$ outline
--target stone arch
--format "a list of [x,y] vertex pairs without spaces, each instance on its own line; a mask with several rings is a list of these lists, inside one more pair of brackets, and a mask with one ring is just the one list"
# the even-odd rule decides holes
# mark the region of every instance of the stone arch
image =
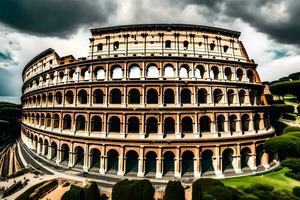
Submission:
[[211,174],[215,174],[213,163],[213,151],[209,150],[203,150],[201,158],[202,156],[201,162],[202,170],[201,168],[202,175]]
[[266,129],[267,130],[271,128],[270,124],[269,115],[266,111],[263,115],[264,123],[264,125]]
[[52,141],[51,144],[51,154],[50,159],[52,160],[56,160],[57,154],[57,150],[58,146],[57,146],[56,142]]
[[171,134],[175,133],[175,120],[171,117],[167,117],[166,119],[165,117],[164,124],[164,133],[167,134]]
[[150,133],[157,133],[158,131],[158,120],[154,117],[149,117],[146,121],[146,132],[148,136]]
[[233,90],[231,89],[230,88],[227,92],[227,100],[229,105],[233,104],[234,102],[234,98],[235,94]]
[[215,89],[213,92],[213,96],[214,94],[213,98],[214,104],[216,104],[221,103],[223,95],[223,92],[219,89]]
[[93,93],[93,103],[96,104],[103,104],[104,102],[104,94],[102,90],[100,89],[96,89]]
[[66,144],[62,144],[61,147],[61,164],[64,165],[68,166],[69,162],[69,155],[70,149],[68,145]]
[[255,114],[253,118],[254,131],[255,130],[257,133],[260,129],[260,123],[261,119],[259,114]]
[[119,157],[119,153],[114,149],[110,149],[107,153],[107,172],[110,173],[116,173],[118,170]]
[[164,91],[164,104],[174,104],[175,102],[175,97],[173,89],[169,89],[171,88],[167,89]]
[[52,104],[53,100],[53,94],[50,92],[48,95],[48,103]]
[[208,93],[206,89],[202,88],[198,90],[197,96],[198,104],[202,104],[207,103],[207,99]]
[[250,90],[249,92],[249,96],[250,104],[253,105],[254,105],[255,101],[255,94],[254,90]]
[[105,78],[105,70],[101,67],[97,67],[96,69],[95,67],[94,73],[96,80],[104,80]]
[[149,64],[147,67],[147,77],[150,78],[158,78],[159,76],[159,71],[156,65],[154,64]]
[[49,151],[48,153],[49,144],[48,139],[44,139],[43,145],[44,151],[43,153],[45,153],[42,155],[47,156],[48,156]]
[[196,78],[203,79],[204,79],[205,71],[205,69],[203,65],[197,65],[196,67],[195,74]]
[[225,130],[225,119],[224,115],[218,115],[217,120],[217,128],[218,132],[224,132]]
[[77,167],[78,167],[82,168],[84,164],[84,153],[85,153],[83,148],[80,146],[76,146],[75,149],[75,153],[74,151],[75,155],[74,166]]
[[238,68],[237,71],[237,75],[238,81],[242,81],[243,79],[243,70],[240,68]]
[[128,103],[131,104],[140,104],[140,93],[138,89],[132,88],[134,89],[129,90],[128,97]]
[[62,93],[59,91],[55,93],[55,96],[56,104],[62,104]]
[[171,40],[166,40],[165,43],[165,47],[166,49],[170,49],[171,47]]
[[76,81],[77,78],[75,74],[76,74],[75,70],[73,69],[72,68],[69,72],[68,76],[68,80],[71,81]]
[[51,125],[51,117],[50,113],[47,113],[46,118],[46,127],[50,127]]
[[193,133],[193,121],[191,117],[184,117],[181,121],[181,127],[182,133]]
[[38,147],[39,147],[38,151],[41,155],[42,154],[43,146],[43,139],[40,137],[38,140]]
[[230,67],[226,67],[228,68],[225,68],[225,74],[226,80],[230,81],[231,79],[232,81],[232,71]]
[[86,91],[87,90],[80,90],[78,93],[78,102],[81,104],[87,104],[88,100],[88,95]]
[[264,149],[263,144],[260,144],[256,146],[256,166],[258,167],[262,166],[262,158],[264,153]]
[[58,114],[54,114],[53,117],[53,128],[59,128],[60,124],[60,118]]
[[185,88],[183,89],[182,89],[180,94],[181,98],[181,104],[190,104],[191,102],[191,93],[190,89]]
[[182,175],[194,173],[194,153],[192,151],[186,150],[188,151],[184,151],[182,155]]
[[189,76],[189,66],[185,64],[181,66],[179,72],[179,77],[182,78],[188,78]]
[[138,118],[136,117],[130,117],[128,120],[128,133],[139,133],[140,129],[140,122]]
[[85,131],[86,125],[86,120],[84,116],[82,115],[78,115],[76,118],[76,131]]
[[102,130],[102,120],[100,116],[95,115],[95,116],[92,117],[91,122],[91,131],[94,132],[101,132]]
[[140,66],[137,64],[133,64],[129,66],[129,78],[132,79],[139,79],[141,77],[141,73]]
[[81,80],[85,80],[86,81],[90,79],[90,72],[88,68],[84,67],[81,69],[80,76],[81,76]]
[[249,131],[249,127],[250,119],[248,114],[243,114],[241,118],[242,128],[242,132]]
[[148,153],[147,151],[145,158],[146,156],[145,165],[145,175],[150,174],[154,175],[156,173],[156,169],[157,155],[154,151],[149,151]]
[[115,132],[119,133],[121,130],[121,125],[120,118],[116,116],[112,116],[111,118],[110,116],[109,123],[109,132]]
[[200,132],[210,132],[211,130],[211,126],[210,128],[211,124],[211,119],[207,116],[202,116],[200,119]]
[[164,163],[163,161],[163,174],[166,175],[172,175],[174,174],[175,160],[175,156],[173,152],[172,151],[168,151],[163,154]]
[[251,164],[250,165],[250,160],[252,155],[251,153],[251,149],[249,147],[245,147],[241,149],[241,169],[245,168],[249,168]]
[[110,93],[110,103],[113,104],[121,104],[122,98],[121,90],[120,90],[116,88],[115,88],[111,90]]
[[247,77],[249,82],[252,83],[253,83],[255,79],[254,80],[254,75],[253,71],[249,69],[248,71],[247,69]]
[[64,115],[63,120],[63,130],[69,129],[70,131],[71,128],[72,120],[70,115],[69,114],[65,114],[67,115]]
[[217,80],[219,77],[219,68],[215,66],[214,65],[211,69],[211,74],[212,72],[211,77],[212,79]]
[[127,152],[125,156],[126,158],[126,173],[125,171],[126,175],[128,173],[137,173],[138,169],[138,158],[139,156],[137,152],[133,150],[131,150]]
[[72,91],[70,90],[68,90],[65,95],[66,100],[67,104],[73,104],[74,102],[74,96]]
[[111,68],[111,78],[114,79],[122,79],[123,75],[123,73],[122,69],[120,65],[113,65]]
[[229,118],[229,128],[231,133],[234,132],[238,131],[237,130],[237,116],[235,115],[230,115]]
[[158,104],[158,93],[156,89],[150,88],[152,89],[148,89],[147,92],[147,104]]
[[95,170],[99,170],[100,168],[101,153],[99,149],[95,148],[92,148],[90,151],[90,167],[89,167],[92,171],[93,169]]
[[241,89],[238,94],[239,98],[239,102],[240,104],[244,104],[245,102],[245,98],[246,94],[245,90]]
[[174,69],[173,65],[169,64],[166,64],[164,67],[164,77],[167,78],[174,78]]
[[47,97],[45,93],[43,93],[42,96],[42,104],[45,105],[46,103]]
[[225,149],[222,153],[222,172],[231,171],[233,170],[234,150],[232,148],[229,148]]

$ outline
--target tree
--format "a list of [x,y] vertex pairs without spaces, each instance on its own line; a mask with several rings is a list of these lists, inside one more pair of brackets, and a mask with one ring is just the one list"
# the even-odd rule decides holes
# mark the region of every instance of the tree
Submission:
[[100,194],[97,184],[94,182],[92,182],[84,188],[85,200],[99,200],[100,198]]
[[286,167],[290,169],[290,171],[291,169],[293,173],[299,174],[300,172],[300,159],[296,158],[289,158],[281,162],[281,165],[284,167]]
[[165,191],[165,193],[164,200],[184,200],[185,198],[185,194],[184,189],[180,181],[169,181],[167,184]]
[[294,157],[298,155],[299,155],[299,150],[300,140],[298,137],[287,135],[283,135],[281,136],[276,136],[272,138],[271,138],[264,143],[264,149],[269,153],[278,153],[280,159],[284,159],[286,156],[290,156]]

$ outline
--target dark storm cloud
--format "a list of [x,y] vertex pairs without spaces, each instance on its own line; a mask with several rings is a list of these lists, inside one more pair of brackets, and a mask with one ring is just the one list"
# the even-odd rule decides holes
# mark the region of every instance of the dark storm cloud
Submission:
[[[278,42],[282,43],[291,44],[300,44],[300,25],[299,21],[300,17],[300,0],[222,0],[211,1],[209,0],[187,0],[187,3],[191,3],[208,7],[211,11],[211,14],[222,15],[226,16],[230,18],[239,18],[244,21],[248,23],[259,31],[265,33]],[[278,10],[282,8],[286,9],[283,13]]]
[[13,75],[9,72],[6,70],[2,68],[0,68],[0,96],[13,96],[18,94],[19,93],[17,88],[21,88],[19,83],[16,84],[13,80],[12,77]]
[[114,1],[110,0],[106,1],[86,0],[80,1],[82,0],[5,0],[0,3],[0,22],[26,33],[48,36],[68,37],[68,33],[73,33],[75,29],[83,25],[90,25],[97,22],[98,24],[105,23],[109,14],[113,12],[115,8]]

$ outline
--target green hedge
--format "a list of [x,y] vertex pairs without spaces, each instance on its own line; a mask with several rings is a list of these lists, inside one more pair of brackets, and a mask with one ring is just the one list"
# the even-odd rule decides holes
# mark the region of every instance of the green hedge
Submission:
[[290,113],[284,113],[282,116],[283,120],[284,119],[295,121],[297,116],[296,114]]
[[91,182],[91,183],[87,185],[83,188],[72,184],[70,190],[65,193],[62,197],[61,200],[99,200],[100,198],[100,193],[97,185],[95,182]]
[[288,127],[284,128],[283,133],[284,135],[284,133],[293,132],[300,132],[300,127],[294,126],[286,126]]
[[165,193],[164,200],[184,200],[185,198],[185,194],[184,189],[180,181],[169,181],[167,184],[165,191]]
[[298,101],[300,98],[300,80],[296,80],[294,81],[288,81],[278,82],[271,84],[269,88],[272,94],[283,96],[286,94],[291,94],[297,97]]
[[285,176],[289,177],[295,180],[300,181],[300,175],[298,175],[290,171],[286,172],[285,171]]
[[292,172],[300,175],[300,159],[298,158],[289,158],[281,162],[281,165],[284,167],[286,167],[290,169],[291,171],[292,169]]
[[140,199],[147,200],[153,200],[155,191],[150,181],[146,179],[140,180],[131,180],[125,179],[113,185],[112,194],[112,200],[142,200]]
[[300,187],[299,186],[295,186],[297,187],[294,187],[292,191],[294,195],[300,198]]

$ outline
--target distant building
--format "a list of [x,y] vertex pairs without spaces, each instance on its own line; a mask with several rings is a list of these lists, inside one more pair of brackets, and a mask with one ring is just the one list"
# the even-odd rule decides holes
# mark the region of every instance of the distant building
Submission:
[[254,61],[250,60],[242,43],[239,39],[240,33],[224,29],[193,25],[169,24],[147,24],[143,25],[130,25],[93,29],[91,31],[89,57],[76,60],[73,56],[60,57],[53,49],[49,49],[38,55],[25,66],[23,73],[24,80],[22,102],[23,107],[22,130],[22,140],[36,153],[59,165],[102,174],[128,175],[143,177],[189,177],[214,176],[218,177],[262,171],[274,163],[274,157],[263,151],[263,143],[275,133],[269,122],[269,109],[263,93],[265,87],[261,83]]

